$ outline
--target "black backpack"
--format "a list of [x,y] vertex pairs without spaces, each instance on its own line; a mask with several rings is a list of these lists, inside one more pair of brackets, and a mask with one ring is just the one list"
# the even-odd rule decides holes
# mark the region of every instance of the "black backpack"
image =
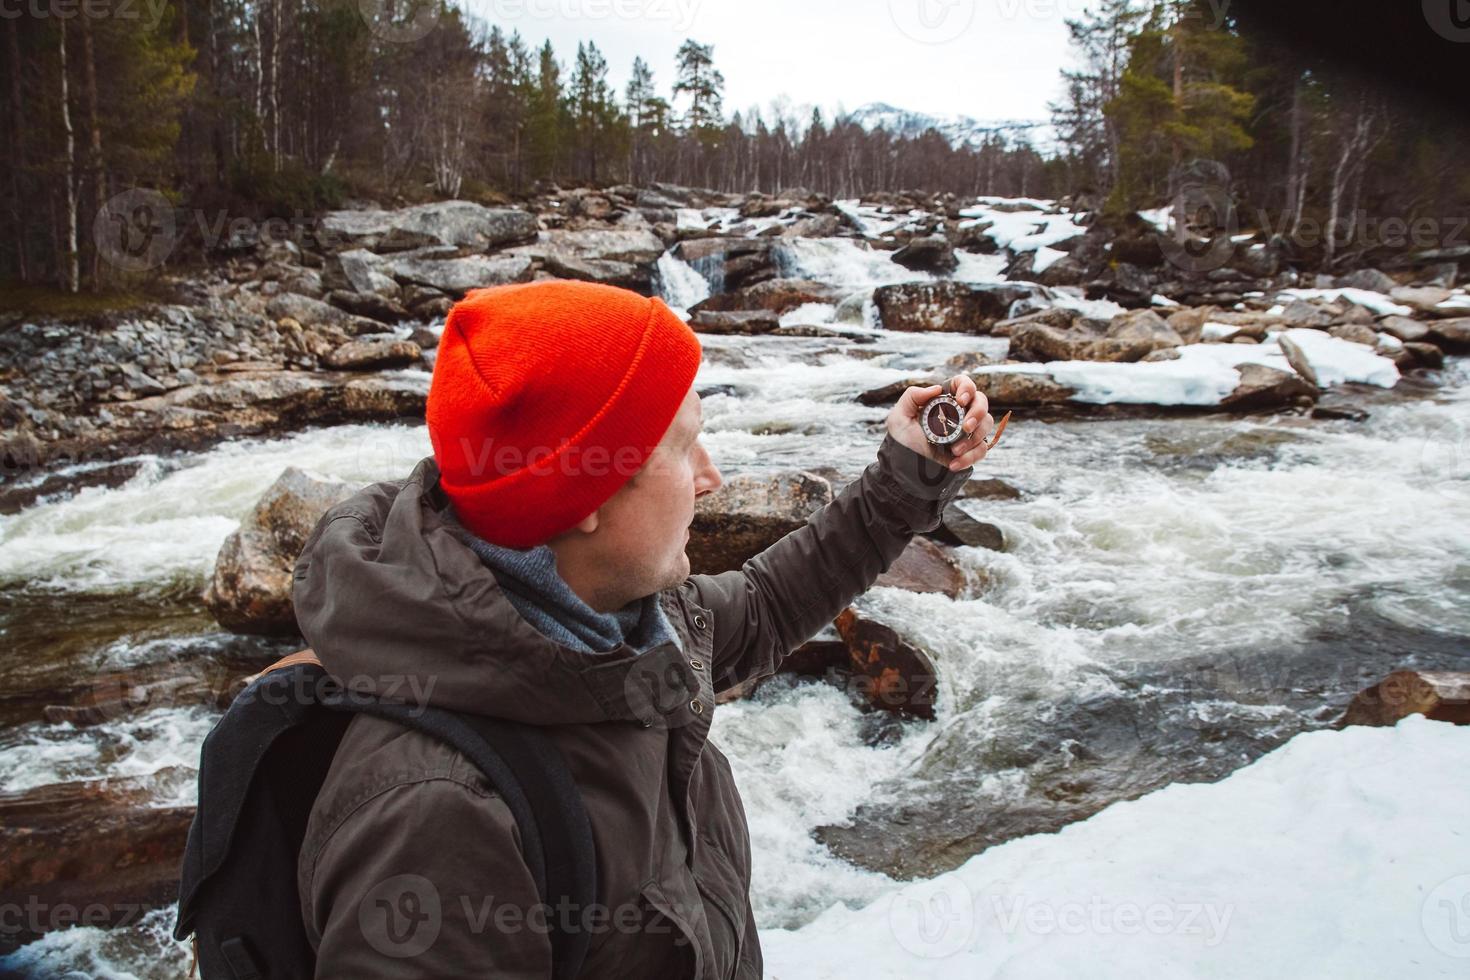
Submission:
[[[584,909],[596,900],[596,875],[594,842],[582,798],[557,748],[532,726],[424,706],[369,699],[339,690],[311,650],[303,650],[274,664],[245,687],[203,742],[198,781],[198,806],[190,827],[182,867],[175,939],[194,937],[195,959],[205,980],[305,980],[315,973],[315,957],[302,924],[296,869],[308,818],[340,740],[354,712],[378,715],[445,741],[473,761],[508,805],[518,825],[524,856],[543,902],[555,909],[562,900]],[[558,930],[556,915],[547,915],[555,979],[572,978],[578,974],[590,940],[589,930]]]

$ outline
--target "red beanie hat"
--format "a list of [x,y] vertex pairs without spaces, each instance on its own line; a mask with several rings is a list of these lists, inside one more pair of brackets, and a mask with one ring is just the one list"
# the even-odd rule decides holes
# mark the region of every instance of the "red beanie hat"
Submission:
[[462,524],[481,538],[506,547],[526,548],[541,544],[580,521],[610,498],[645,462],[668,429],[694,381],[702,357],[698,336],[662,301],[613,286],[570,280],[546,280],[473,290],[450,310],[438,351],[427,401],[426,420],[442,487]]

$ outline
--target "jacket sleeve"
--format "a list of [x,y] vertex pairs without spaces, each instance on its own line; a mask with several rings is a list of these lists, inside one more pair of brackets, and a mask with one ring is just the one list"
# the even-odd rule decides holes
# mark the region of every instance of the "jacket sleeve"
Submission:
[[695,604],[710,610],[714,634],[711,675],[716,692],[776,671],[784,657],[822,629],[889,568],[917,532],[936,529],[943,510],[970,477],[973,467],[956,472],[914,451],[886,433],[875,460],[828,504],[809,517],[805,525],[791,532],[735,570],[690,576],[681,587]]
[[[528,914],[540,901],[530,872],[523,861],[513,816],[500,798],[450,778],[430,778],[392,783],[355,808],[325,842],[303,884],[307,933],[317,948],[317,979],[370,980],[374,978],[494,976],[522,980],[544,980],[552,975],[551,949],[542,918]],[[433,828],[473,828],[473,833],[449,838],[426,830]]]

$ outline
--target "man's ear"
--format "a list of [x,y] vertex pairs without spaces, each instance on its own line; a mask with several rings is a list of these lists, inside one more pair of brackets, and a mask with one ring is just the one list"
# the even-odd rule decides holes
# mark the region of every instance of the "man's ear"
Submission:
[[573,529],[582,531],[586,533],[591,533],[595,531],[599,525],[600,508],[588,515],[575,525]]

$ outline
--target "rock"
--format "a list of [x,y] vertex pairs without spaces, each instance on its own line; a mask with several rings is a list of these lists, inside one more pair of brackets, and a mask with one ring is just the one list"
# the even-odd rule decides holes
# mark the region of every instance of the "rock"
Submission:
[[1276,340],[1291,367],[1304,379],[1315,388],[1320,389],[1321,385],[1314,369],[1305,353],[1297,343],[1284,333],[1277,335]]
[[1406,669],[1392,672],[1382,681],[1358,693],[1337,725],[1391,726],[1409,715],[1420,714],[1431,720],[1470,726],[1470,671],[1423,671]]
[[1341,323],[1328,328],[1328,333],[1332,336],[1350,342],[1364,344],[1371,347],[1377,344],[1378,333],[1370,327],[1359,323]]
[[1451,351],[1461,352],[1470,347],[1470,316],[1457,318],[1436,320],[1429,324],[1432,339]]
[[1211,322],[1212,318],[1218,311],[1211,307],[1192,307],[1171,311],[1166,320],[1167,325],[1176,332],[1186,344],[1200,343],[1203,338],[1204,323]]
[[728,478],[719,492],[698,498],[687,549],[692,574],[713,574],[741,567],[745,561],[764,550],[788,533],[804,525],[812,514],[834,498],[833,487],[827,479],[809,472],[797,472],[770,477],[744,475]]
[[915,592],[940,592],[952,598],[959,598],[966,588],[964,573],[947,550],[926,537],[916,536],[886,571],[879,575],[873,585],[900,588]]
[[979,391],[986,395],[992,416],[1009,409],[1065,405],[1076,394],[1075,390],[1057,381],[1049,375],[1037,373],[1028,373],[998,369],[975,374],[973,378]]
[[440,342],[440,333],[428,327],[421,326],[414,329],[409,339],[422,350],[430,350],[436,348]]
[[1155,290],[1153,280],[1142,268],[1127,262],[1119,262],[1107,267],[1097,278],[1086,283],[1083,294],[1090,299],[1109,299],[1127,308],[1146,308],[1151,306]]
[[928,535],[945,545],[979,547],[1002,552],[1007,550],[1004,532],[996,525],[973,518],[952,501],[942,513],[940,526]]
[[1002,480],[994,478],[987,479],[972,479],[966,482],[960,491],[959,498],[964,499],[1011,500],[1020,499],[1022,495],[1020,490]]
[[1371,268],[1364,268],[1336,278],[1335,285],[1339,288],[1354,288],[1387,294],[1397,287],[1398,283],[1392,277],[1377,269]]
[[1316,305],[1304,300],[1297,299],[1286,304],[1280,315],[1285,323],[1291,326],[1313,328],[1327,328],[1333,321],[1332,315]]
[[1241,381],[1234,390],[1221,401],[1221,408],[1230,411],[1249,411],[1280,408],[1298,404],[1303,399],[1315,401],[1320,393],[1316,387],[1296,374],[1261,364],[1245,362],[1237,366]]
[[1178,347],[1183,344],[1182,338],[1156,313],[1148,309],[1140,309],[1117,314],[1110,322],[1104,338],[1093,345],[1088,359],[1112,361],[1135,361],[1155,350]]
[[937,692],[937,673],[931,658],[922,650],[906,642],[890,627],[862,616],[850,607],[838,615],[835,625],[847,646],[855,673],[866,681],[862,691],[875,709],[932,720]]
[[1430,336],[1430,329],[1428,325],[1419,321],[1398,315],[1389,315],[1379,321],[1378,325],[1382,331],[1405,342],[1414,342],[1423,341]]
[[1437,346],[1429,343],[1405,342],[1403,353],[1408,356],[1408,365],[1400,364],[1401,368],[1411,368],[1420,367],[1434,369],[1439,369],[1444,366],[1445,358],[1444,352]]
[[892,258],[895,263],[912,270],[935,272],[951,272],[959,265],[953,248],[947,240],[938,236],[912,238],[907,244],[893,253]]
[[320,300],[292,293],[283,293],[270,299],[266,305],[266,314],[278,321],[284,318],[292,319],[307,329],[320,326],[336,327],[351,335],[379,332],[382,325],[374,320],[348,313]]
[[549,254],[544,259],[544,268],[558,278],[600,283],[627,289],[647,294],[651,289],[652,278],[649,269],[629,263],[607,260],[577,258],[558,254]]
[[1020,300],[1037,298],[1039,287],[1019,284],[975,284],[950,281],[904,283],[879,287],[872,296],[883,327],[890,330],[917,332],[937,331],[987,334],[995,323],[1008,317],[1013,304]]
[[291,588],[294,566],[305,543],[321,516],[331,507],[351,496],[357,488],[343,482],[319,480],[294,467],[288,467],[264,494],[238,528],[221,546],[210,584],[202,598],[221,626],[236,633],[290,635],[299,632],[291,602]]
[[763,310],[718,312],[709,310],[702,310],[693,314],[689,321],[691,328],[700,333],[713,334],[735,334],[754,335],[770,333],[780,327],[779,317],[775,313]]
[[665,251],[663,242],[647,227],[566,230],[556,229],[540,233],[535,242],[510,249],[504,254],[525,256],[545,262],[553,256],[566,260],[614,262],[651,267]]
[[972,373],[980,367],[995,363],[994,359],[982,353],[976,352],[966,352],[947,358],[943,366],[944,374],[949,375],[963,373],[967,374]]
[[416,343],[391,337],[374,339],[360,338],[343,344],[331,352],[324,360],[325,367],[341,370],[364,371],[407,367],[418,363],[423,353]]
[[399,303],[393,299],[378,293],[363,293],[341,290],[334,290],[327,295],[327,302],[352,314],[377,320],[383,323],[396,323],[410,318],[409,312]]
[[335,252],[356,247],[377,252],[401,251],[429,245],[445,245],[482,252],[537,237],[538,225],[535,216],[519,209],[489,208],[467,201],[441,201],[390,211],[377,210],[335,211],[325,213],[317,225],[316,236],[320,247]]
[[768,310],[780,315],[810,303],[837,304],[846,294],[843,290],[814,280],[779,278],[758,283],[736,291],[716,294],[691,307],[691,314],[707,310],[719,312],[747,310]]
[[892,405],[897,402],[907,388],[911,386],[927,387],[936,384],[941,384],[944,379],[933,377],[918,377],[903,379],[860,393],[855,400],[866,406]]
[[1443,262],[1431,265],[1421,270],[1416,281],[1421,285],[1451,289],[1455,288],[1459,275],[1459,267],[1457,262]]
[[997,321],[991,328],[990,336],[1012,336],[1016,329],[1027,324],[1037,323],[1064,329],[1072,327],[1081,316],[1080,311],[1067,307],[1051,307],[1020,316]]
[[1101,332],[1086,325],[1058,328],[1042,322],[1032,321],[1012,328],[1007,356],[1018,361],[1037,362],[1087,360],[1097,343],[1102,340]]
[[1448,288],[1422,287],[1397,287],[1388,294],[1394,302],[1411,307],[1418,314],[1431,317],[1442,315],[1444,311],[1437,307],[1455,294]]
[[461,258],[435,258],[401,257],[388,263],[392,273],[399,281],[433,287],[455,298],[460,298],[471,289],[530,281],[533,268],[530,259],[524,256],[495,256],[472,255]]
[[780,230],[779,236],[783,238],[826,238],[838,236],[845,225],[837,215],[825,213],[821,214],[803,216]]
[[398,283],[384,271],[385,261],[366,249],[350,249],[331,256],[326,260],[323,276],[324,282],[341,285],[357,293],[374,294],[392,298],[397,296],[400,290]]
[[155,806],[141,783],[116,779],[53,784],[19,792],[0,793],[0,892],[19,904],[8,907],[6,943],[27,941],[51,931],[77,925],[116,926],[135,925],[146,909],[163,907],[176,900],[180,864],[194,808],[186,806]]

